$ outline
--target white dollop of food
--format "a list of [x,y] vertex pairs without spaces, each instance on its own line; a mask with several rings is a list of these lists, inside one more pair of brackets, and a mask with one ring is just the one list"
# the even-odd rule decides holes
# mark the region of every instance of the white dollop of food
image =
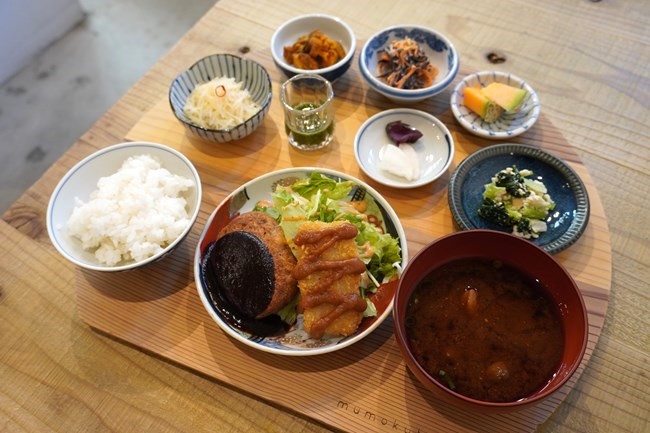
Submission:
[[386,144],[380,149],[379,156],[379,168],[382,170],[410,181],[418,179],[420,175],[419,160],[416,152],[412,145],[408,144],[401,144],[397,146],[393,144]]

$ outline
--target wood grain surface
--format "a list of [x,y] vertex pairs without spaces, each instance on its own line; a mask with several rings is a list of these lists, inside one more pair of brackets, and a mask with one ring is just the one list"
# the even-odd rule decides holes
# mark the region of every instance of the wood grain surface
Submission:
[[[472,431],[532,431],[552,413],[578,379],[579,374],[553,399],[525,412],[495,417],[467,413],[437,401],[407,372],[394,338],[391,319],[364,341],[342,351],[309,359],[263,354],[230,340],[210,318],[199,300],[193,278],[193,253],[208,216],[230,192],[251,179],[274,170],[296,166],[325,167],[345,172],[368,182],[388,200],[405,228],[411,257],[431,240],[456,230],[448,205],[447,188],[450,174],[459,162],[476,150],[495,143],[474,137],[457,124],[448,109],[440,112],[440,119],[451,128],[456,150],[453,163],[448,172],[432,184],[411,190],[398,190],[380,185],[363,175],[355,160],[353,148],[354,135],[363,122],[378,111],[373,93],[366,91],[356,65],[343,78],[334,84],[336,129],[334,141],[325,151],[297,152],[287,142],[281,105],[277,101],[279,86],[274,86],[274,103],[262,126],[253,134],[236,143],[216,144],[190,135],[174,117],[165,98],[143,117],[125,137],[130,141],[151,141],[165,144],[182,152],[196,165],[209,196],[202,201],[201,215],[183,248],[151,269],[119,275],[78,271],[76,281],[80,317],[90,326],[226,383],[336,428],[350,432],[381,432],[399,426],[400,430],[449,432]],[[589,346],[580,373],[597,343],[606,313],[611,280],[611,251],[607,224],[597,191],[573,149],[543,116],[539,123],[527,136],[515,140],[537,145],[569,162],[581,176],[587,188],[591,206],[590,222],[582,239],[557,257],[580,284],[590,317]],[[416,107],[430,111],[436,107],[430,102]],[[251,56],[269,67],[267,56]]]
[[[539,2],[511,1],[344,2],[221,0],[206,16],[5,213],[0,224],[0,383],[0,430],[12,432],[33,431],[212,431],[237,432],[275,431],[310,432],[331,431],[332,424],[324,413],[327,424],[299,414],[311,408],[286,409],[253,392],[241,391],[229,381],[218,381],[157,355],[88,327],[81,319],[75,292],[82,274],[58,255],[46,236],[44,216],[49,196],[62,175],[83,157],[96,150],[124,140],[135,125],[164,99],[173,76],[202,56],[221,51],[266,59],[271,34],[280,23],[302,13],[319,11],[343,16],[361,41],[384,26],[409,22],[427,25],[443,31],[461,52],[462,73],[493,68],[514,73],[528,80],[541,96],[543,117],[535,128],[517,141],[536,140],[544,145],[568,145],[582,163],[579,174],[592,182],[598,194],[609,229],[612,259],[611,272],[611,288],[605,318],[592,318],[602,327],[600,338],[584,371],[564,401],[537,430],[547,432],[647,432],[650,380],[646,372],[650,343],[647,311],[649,272],[647,192],[650,185],[650,117],[647,103],[650,84],[648,69],[650,5],[646,2],[620,1]],[[219,185],[214,175],[205,177],[206,190],[201,218],[236,181]],[[425,104],[427,110],[444,119],[448,112],[448,93]],[[168,303],[181,299],[185,291],[162,287],[165,296],[152,302]],[[189,259],[197,228],[177,256]],[[410,223],[427,210],[413,207],[403,212]],[[390,108],[392,104],[368,93],[377,109]],[[409,242],[424,243],[416,225],[409,233]],[[147,323],[147,315],[127,318],[137,327]],[[187,334],[198,339],[203,331],[188,323]],[[491,52],[506,61],[495,65],[487,60]],[[580,282],[597,286],[583,270]],[[489,428],[470,423],[463,426],[471,431]],[[444,192],[431,190],[428,197],[440,200]],[[269,67],[275,81],[281,79],[276,69]],[[566,261],[576,245],[560,255]],[[167,330],[147,329],[154,337]],[[366,342],[384,347],[391,337],[379,342]],[[184,282],[191,276],[172,274]],[[178,346],[189,343],[176,335]],[[381,394],[362,398],[382,400]],[[175,310],[194,307],[181,303]],[[342,364],[340,370],[347,374],[349,366]],[[443,216],[432,217],[444,225]],[[307,375],[319,372],[316,364],[311,371]],[[548,131],[534,138],[536,131]]]

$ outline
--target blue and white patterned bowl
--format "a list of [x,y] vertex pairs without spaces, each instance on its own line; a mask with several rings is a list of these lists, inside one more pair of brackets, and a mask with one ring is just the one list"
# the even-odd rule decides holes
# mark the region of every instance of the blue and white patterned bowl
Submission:
[[[460,124],[468,131],[478,136],[490,139],[507,139],[520,135],[532,127],[540,115],[540,102],[537,94],[533,88],[520,78],[512,74],[496,71],[483,71],[468,76],[459,82],[452,92],[450,100],[452,112]],[[497,82],[528,90],[528,95],[519,111],[515,113],[504,113],[500,118],[493,122],[487,123],[476,114],[463,105],[464,93],[465,88],[479,85],[484,87],[493,82]]]
[[[459,56],[453,44],[441,32],[420,26],[394,26],[382,30],[370,37],[364,45],[359,56],[359,65],[362,75],[371,88],[395,102],[408,104],[419,102],[442,92],[452,83],[459,70]],[[432,85],[421,89],[400,89],[390,86],[377,78],[378,72],[378,60],[381,53],[392,41],[405,38],[409,37],[417,42],[432,64],[437,68],[439,72]]]
[[[332,82],[344,74],[351,66],[356,48],[356,38],[350,26],[338,17],[322,14],[309,14],[291,18],[276,29],[271,40],[271,54],[276,65],[289,78],[295,75],[305,73],[317,74]],[[314,70],[300,69],[288,63],[284,58],[284,46],[291,46],[301,37],[306,35],[315,30],[319,30],[332,39],[340,42],[346,53],[345,57],[335,64],[331,66]]]
[[[270,76],[263,66],[254,61],[229,54],[218,54],[205,57],[175,78],[171,85],[169,93],[169,100],[171,108],[177,119],[192,133],[204,139],[223,143],[241,139],[252,133],[259,126],[270,109],[272,97],[272,86]],[[261,108],[257,113],[242,123],[230,129],[210,129],[199,126],[190,121],[183,111],[184,106],[193,89],[198,85],[218,77],[230,77],[244,84],[244,88],[249,91],[253,99]]]
[[396,282],[383,283],[377,293],[382,302],[376,302],[377,315],[363,320],[356,332],[347,337],[325,337],[320,340],[311,339],[305,332],[300,320],[283,334],[273,337],[264,337],[246,332],[233,325],[231,320],[217,306],[201,276],[201,263],[208,247],[217,237],[220,231],[237,215],[252,211],[259,201],[271,199],[276,186],[280,184],[289,184],[317,172],[334,179],[344,181],[352,181],[354,185],[349,197],[363,197],[369,205],[365,213],[374,221],[382,226],[382,230],[398,239],[401,251],[400,268],[405,268],[408,262],[408,246],[404,230],[397,215],[388,202],[374,189],[359,179],[344,173],[324,168],[308,167],[294,167],[271,172],[249,181],[238,188],[222,201],[208,219],[196,247],[194,261],[194,273],[198,293],[208,314],[227,335],[248,346],[265,352],[289,356],[312,356],[336,351],[349,346],[369,336],[392,313],[394,291],[398,288]]

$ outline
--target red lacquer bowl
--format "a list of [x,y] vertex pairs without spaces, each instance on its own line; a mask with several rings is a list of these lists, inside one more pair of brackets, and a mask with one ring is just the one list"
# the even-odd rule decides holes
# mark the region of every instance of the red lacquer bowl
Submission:
[[[564,385],[579,367],[585,352],[588,334],[588,324],[586,308],[578,287],[566,269],[550,255],[527,240],[506,233],[488,230],[468,230],[454,233],[437,239],[419,251],[406,267],[400,279],[393,310],[396,339],[408,367],[413,374],[424,386],[438,397],[454,405],[470,410],[488,413],[498,413],[514,411],[529,407],[547,398]],[[564,346],[561,361],[546,385],[524,398],[510,402],[489,402],[469,398],[452,390],[427,373],[412,354],[405,324],[405,319],[408,302],[418,283],[432,270],[446,263],[464,258],[483,258],[501,261],[514,267],[531,277],[539,280],[546,287],[548,296],[558,307],[564,332]]]

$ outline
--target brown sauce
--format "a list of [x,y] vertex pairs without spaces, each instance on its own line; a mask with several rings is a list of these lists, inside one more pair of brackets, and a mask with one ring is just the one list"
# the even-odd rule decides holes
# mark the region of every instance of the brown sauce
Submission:
[[311,336],[315,338],[322,338],[328,326],[343,314],[348,311],[356,311],[360,313],[364,311],[367,307],[366,303],[358,294],[340,296],[337,300],[336,307],[328,314],[320,318],[312,324],[311,331]]
[[[339,279],[346,274],[359,274],[365,271],[366,268],[364,263],[358,258],[353,258],[341,260],[318,260],[316,256],[310,255],[309,258],[302,261],[294,268],[293,274],[294,278],[298,280],[303,279],[316,272],[321,271],[333,271],[336,276],[335,280]],[[321,290],[325,288],[324,286]]]
[[358,257],[335,260],[325,260],[320,256],[339,240],[354,239],[358,232],[356,227],[351,224],[340,224],[317,230],[302,230],[294,238],[294,243],[298,246],[304,246],[303,254],[293,271],[293,277],[297,280],[302,280],[319,271],[329,271],[327,277],[321,278],[318,284],[311,287],[308,293],[301,292],[301,297],[299,305],[300,309],[312,308],[325,304],[335,305],[333,310],[313,323],[310,330],[310,335],[314,338],[322,338],[328,326],[347,311],[363,312],[367,307],[366,302],[358,292],[346,294],[335,293],[327,290],[338,280],[349,274],[361,274],[366,270],[366,266]]
[[548,299],[541,284],[512,267],[496,262],[473,258],[454,261],[433,270],[419,283],[409,301],[406,313],[406,330],[410,346],[419,364],[434,378],[444,385],[465,396],[483,401],[500,402],[517,401],[544,387],[561,361],[563,350],[563,331],[557,307]]

